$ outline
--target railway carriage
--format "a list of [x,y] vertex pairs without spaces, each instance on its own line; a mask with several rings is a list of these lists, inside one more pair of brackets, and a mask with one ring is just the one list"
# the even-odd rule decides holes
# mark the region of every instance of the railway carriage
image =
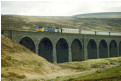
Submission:
[[95,31],[84,30],[80,30],[80,34],[88,34],[95,35]]
[[96,35],[109,35],[109,32],[108,32],[96,31]]
[[116,32],[118,33],[112,32],[110,32],[110,35],[113,36],[121,36],[121,33]]
[[62,33],[68,33],[79,34],[79,29],[74,29],[66,28],[62,28]]

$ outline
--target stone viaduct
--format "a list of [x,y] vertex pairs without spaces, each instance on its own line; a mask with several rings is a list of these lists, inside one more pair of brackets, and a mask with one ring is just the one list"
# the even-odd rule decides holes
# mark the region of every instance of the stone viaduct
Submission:
[[36,32],[18,31],[14,31],[6,30],[1,32],[3,33],[3,34],[13,40],[23,45],[32,51],[48,60],[49,61],[53,63],[59,63],[75,61],[81,61],[89,59],[107,58],[112,57],[116,57],[121,56],[121,36],[113,36],[95,35],[90,35],[72,34],[64,34],[58,33],[40,32]]

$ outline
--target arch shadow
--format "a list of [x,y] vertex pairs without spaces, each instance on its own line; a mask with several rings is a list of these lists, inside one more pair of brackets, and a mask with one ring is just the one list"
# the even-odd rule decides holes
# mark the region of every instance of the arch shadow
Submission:
[[67,41],[63,38],[62,38],[60,39],[59,39],[56,45],[56,49],[57,59],[57,63],[59,63],[68,62],[69,60],[69,52],[68,45]]
[[71,49],[72,57],[72,61],[82,61],[83,59],[82,49],[82,45],[79,39],[74,39],[71,45]]
[[21,39],[19,43],[20,44],[31,50],[32,52],[36,53],[35,45],[32,39],[28,37],[25,37]]
[[110,42],[109,49],[110,57],[117,57],[118,56],[117,52],[118,54],[117,49],[117,45],[115,40],[113,40]]
[[108,48],[107,44],[105,40],[101,40],[99,46],[99,57],[102,58],[108,58]]
[[120,40],[119,47],[119,56],[121,56],[121,42]]
[[96,59],[97,57],[97,46],[95,40],[91,39],[90,39],[87,46],[88,58],[89,59]]
[[49,40],[51,39],[45,38],[44,38],[40,41],[38,49],[38,54],[50,62],[53,62],[53,46],[51,41]]

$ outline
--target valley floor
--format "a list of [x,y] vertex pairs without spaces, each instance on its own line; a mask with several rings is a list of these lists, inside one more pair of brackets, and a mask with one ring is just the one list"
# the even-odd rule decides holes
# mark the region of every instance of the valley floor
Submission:
[[[54,69],[58,69],[58,71],[54,70],[50,72],[46,73],[48,72],[43,73],[41,70],[35,70],[40,68],[38,67],[30,67],[30,68],[26,66],[22,67],[18,66],[20,67],[15,66],[17,67],[7,67],[1,68],[2,72],[2,75],[1,80],[4,81],[99,81],[120,81],[121,77],[121,57],[118,57],[114,58],[98,59],[93,59],[85,61],[74,62],[70,62],[58,64],[56,64]],[[16,71],[18,72],[16,75]],[[47,70],[49,67],[48,65]],[[24,74],[25,72],[25,75],[21,75]],[[110,65],[107,64],[110,63]],[[45,68],[47,66],[46,64]],[[51,68],[51,65],[50,66]]]
[[[116,57],[118,58],[113,58],[99,59],[95,59],[79,62],[64,63],[59,65],[64,68],[68,68],[75,69],[76,71],[74,75],[68,76],[57,77],[56,79],[50,80],[48,81],[120,81],[121,79],[121,57]],[[109,63],[111,64],[108,64]]]

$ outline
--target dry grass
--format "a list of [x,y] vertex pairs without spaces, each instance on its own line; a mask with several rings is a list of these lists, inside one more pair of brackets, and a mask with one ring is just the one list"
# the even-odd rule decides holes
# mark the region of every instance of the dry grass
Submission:
[[[2,45],[1,58],[1,66],[2,74],[1,72],[2,78],[11,79],[20,78],[18,79],[22,78],[20,79],[32,78],[32,79],[37,77],[39,78],[46,78],[45,76],[48,74],[55,72],[58,72],[56,71],[61,70],[61,68],[55,65],[50,63],[43,58],[35,54],[23,46],[22,46],[2,35],[2,36],[1,40],[2,39],[1,43],[2,41],[1,47]],[[41,74],[41,77],[40,76]]]
[[[73,75],[77,77],[76,74],[87,75],[92,73],[97,72],[96,68],[102,68],[107,66],[108,65],[102,66],[105,64],[109,62],[113,64],[113,65],[117,65],[121,64],[121,57],[114,58],[100,59],[96,59],[84,61],[77,62],[63,63],[58,65],[52,64],[47,61],[43,58],[32,52],[28,49],[21,45],[11,40],[3,35],[1,35],[1,69],[1,80],[4,81],[38,81],[51,79],[56,78],[58,79],[54,81],[59,81],[61,77],[70,76],[72,76],[67,78],[71,78]],[[100,73],[100,70],[99,71]]]
[[3,16],[2,14],[1,19],[1,26],[4,31],[4,29],[9,30],[16,30],[21,31],[19,30],[26,31],[34,31],[40,26],[47,27],[51,27],[66,28],[75,28],[87,30],[101,31],[105,31],[120,32],[121,30],[121,19],[119,18],[83,18],[67,17],[43,17],[29,16],[25,16],[5,15]]

